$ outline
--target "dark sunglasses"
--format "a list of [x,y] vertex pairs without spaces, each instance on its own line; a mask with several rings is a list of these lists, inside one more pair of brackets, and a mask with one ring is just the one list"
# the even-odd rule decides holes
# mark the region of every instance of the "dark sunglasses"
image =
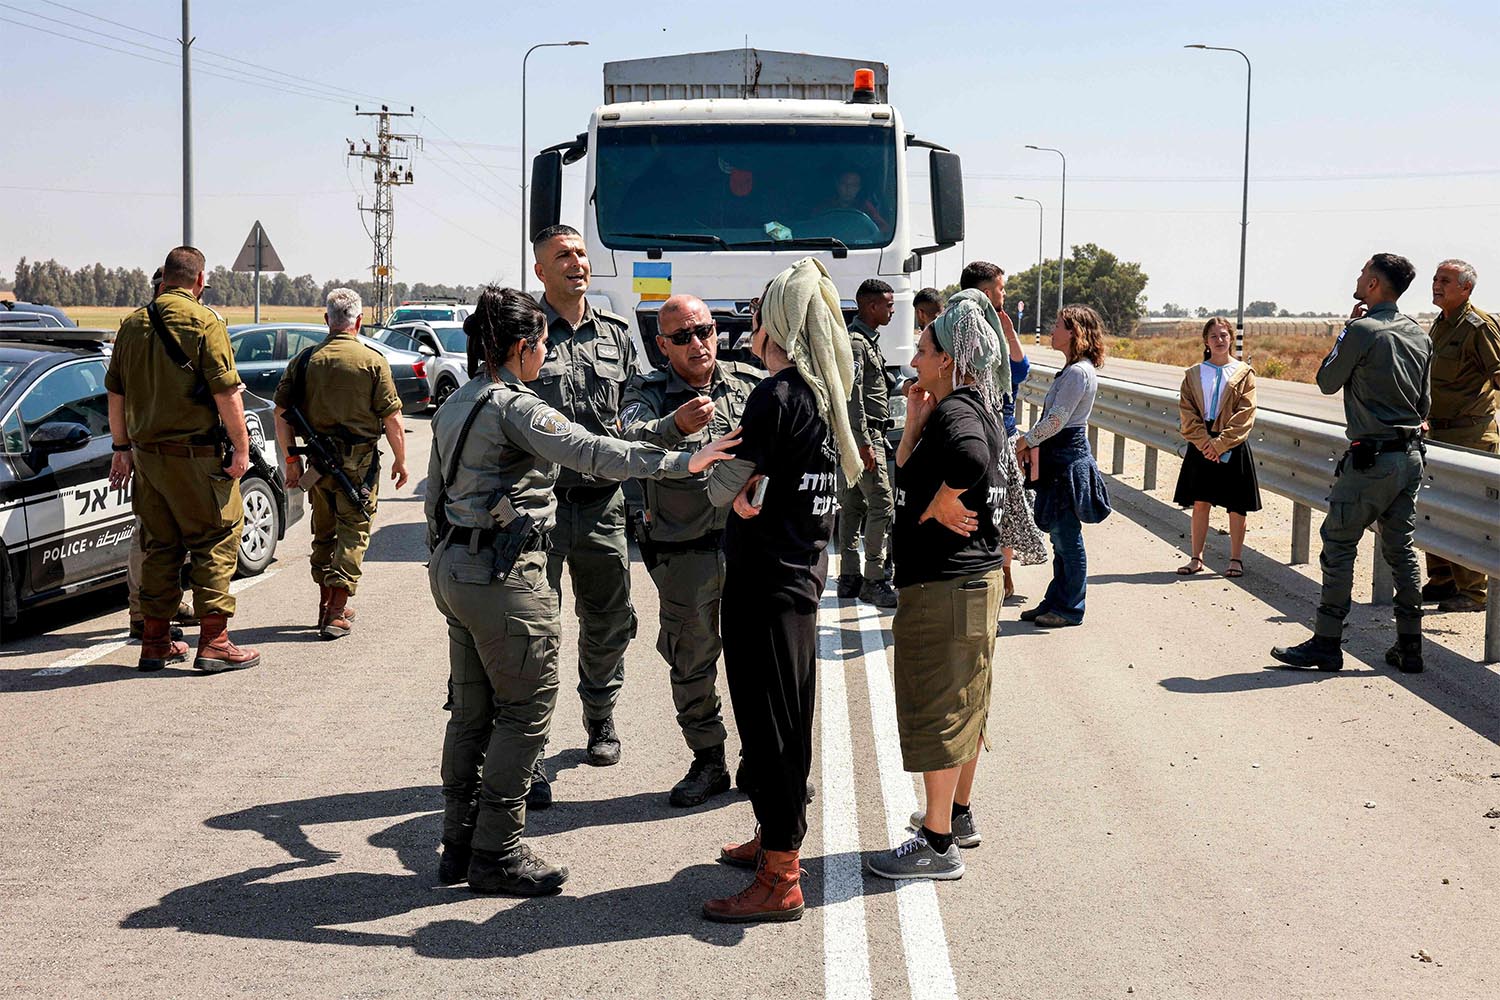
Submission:
[[716,338],[716,329],[714,324],[710,322],[687,327],[671,334],[661,334],[675,346],[686,346],[695,338],[703,343],[707,343]]

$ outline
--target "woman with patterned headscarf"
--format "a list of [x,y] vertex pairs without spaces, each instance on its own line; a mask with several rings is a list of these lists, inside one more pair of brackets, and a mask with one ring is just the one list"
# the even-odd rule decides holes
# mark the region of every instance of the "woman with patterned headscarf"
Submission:
[[973,289],[959,292],[932,324],[922,331],[912,363],[918,375],[908,397],[906,424],[896,457],[895,580],[899,601],[893,625],[895,701],[904,768],[922,774],[927,808],[910,819],[916,835],[895,849],[869,858],[870,872],[892,879],[958,879],[965,871],[958,850],[981,842],[971,809],[971,793],[988,715],[995,628],[1003,596],[1001,520],[1007,484],[1005,465],[1006,436],[997,417],[1010,374],[995,309],[981,291]]
[[705,918],[736,923],[797,920],[803,912],[799,851],[806,832],[807,781],[811,767],[818,607],[827,576],[826,548],[833,526],[840,467],[851,481],[863,468],[846,411],[853,371],[850,343],[834,285],[819,260],[807,257],[776,277],[753,307],[751,348],[770,372],[747,398],[734,462],[707,480],[710,499],[718,506],[734,504],[724,535],[726,570],[721,609],[725,672],[743,752],[743,770],[758,826],[753,838],[721,849],[724,863],[756,870],[755,878],[741,893],[704,903]]

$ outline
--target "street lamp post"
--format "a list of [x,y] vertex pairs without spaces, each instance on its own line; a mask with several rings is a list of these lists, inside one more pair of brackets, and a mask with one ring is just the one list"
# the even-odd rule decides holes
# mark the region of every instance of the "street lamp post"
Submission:
[[1058,154],[1062,161],[1061,206],[1060,205],[1059,260],[1058,315],[1060,315],[1064,302],[1065,246],[1066,177],[1066,156],[1058,149],[1027,144],[1025,148],[1041,151],[1050,151]]
[[1248,218],[1248,187],[1250,132],[1250,112],[1252,69],[1251,62],[1246,54],[1237,48],[1214,46],[1203,44],[1191,44],[1183,47],[1204,50],[1231,52],[1241,55],[1247,65],[1244,161],[1242,193],[1242,226],[1240,256],[1236,335],[1236,355],[1243,359],[1245,279]]
[[523,57],[521,88],[521,145],[520,149],[521,169],[520,192],[521,196],[520,213],[520,254],[518,258],[518,278],[517,287],[524,291],[526,280],[525,269],[526,249],[530,236],[528,223],[529,217],[527,202],[527,155],[526,132],[526,68],[530,55],[537,49],[545,47],[568,47],[589,45],[587,41],[574,40],[562,42],[538,43],[530,47]]
[[1040,346],[1041,338],[1040,302],[1042,291],[1043,235],[1044,208],[1041,200],[1020,196],[1014,196],[1015,199],[1033,203],[1037,205],[1039,211],[1038,222],[1038,250],[1037,283],[1038,290],[1035,303],[1036,325],[1036,343]]

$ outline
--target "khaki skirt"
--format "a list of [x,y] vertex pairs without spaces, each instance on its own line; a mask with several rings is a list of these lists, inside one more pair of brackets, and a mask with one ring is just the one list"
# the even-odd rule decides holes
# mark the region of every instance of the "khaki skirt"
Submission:
[[997,621],[1003,597],[1003,572],[999,566],[989,571],[961,578],[909,585],[898,590],[899,601],[893,624],[895,702],[904,769],[909,772],[938,771],[962,765],[977,756],[985,735],[991,690],[991,666]]

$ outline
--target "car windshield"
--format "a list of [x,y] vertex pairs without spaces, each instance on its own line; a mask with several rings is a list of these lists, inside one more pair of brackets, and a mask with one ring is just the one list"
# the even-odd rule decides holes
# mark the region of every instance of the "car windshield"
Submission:
[[0,363],[0,394],[4,393],[16,376],[25,366],[19,363]]
[[433,307],[431,308],[399,308],[393,313],[389,323],[394,323],[419,320],[424,321],[446,321],[452,319],[454,311],[451,307]]
[[778,244],[840,243],[852,249],[881,247],[890,243],[895,229],[897,192],[895,132],[888,126],[777,123],[765,124],[634,125],[599,128],[595,199],[600,235],[607,246],[620,249],[699,245],[725,249],[766,249]]
[[444,353],[467,354],[467,336],[461,327],[445,327],[443,328],[435,328],[434,332],[437,336],[442,346]]

